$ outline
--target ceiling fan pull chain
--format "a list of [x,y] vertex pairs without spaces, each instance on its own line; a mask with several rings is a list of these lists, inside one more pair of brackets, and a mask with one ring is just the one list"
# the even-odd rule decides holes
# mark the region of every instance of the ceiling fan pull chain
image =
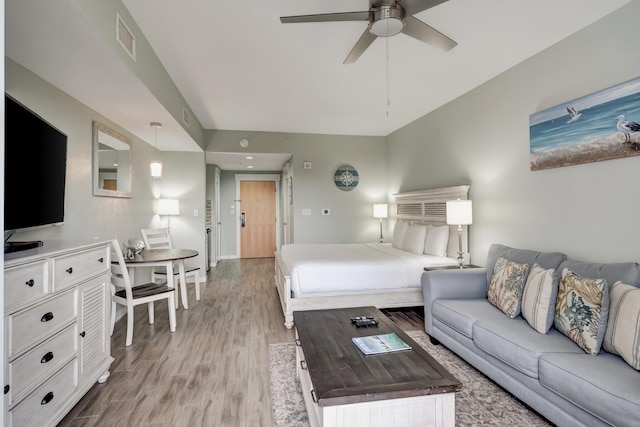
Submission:
[[389,80],[390,82],[389,73],[389,37],[385,37],[386,43],[386,86],[387,104],[386,115],[388,118],[389,114],[390,103],[390,99]]

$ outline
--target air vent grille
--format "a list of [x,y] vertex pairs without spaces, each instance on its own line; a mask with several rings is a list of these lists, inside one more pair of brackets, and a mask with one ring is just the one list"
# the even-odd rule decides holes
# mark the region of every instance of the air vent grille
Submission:
[[124,21],[120,14],[116,12],[116,38],[118,42],[125,51],[131,58],[135,63],[136,59],[136,41],[134,36]]

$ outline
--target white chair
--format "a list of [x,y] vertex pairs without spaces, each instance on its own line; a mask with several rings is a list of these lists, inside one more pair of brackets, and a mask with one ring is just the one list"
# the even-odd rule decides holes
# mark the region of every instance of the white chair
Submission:
[[111,263],[112,310],[111,317],[111,335],[113,335],[115,325],[116,309],[116,304],[124,305],[127,309],[127,324],[126,347],[132,344],[134,325],[134,307],[141,304],[147,304],[148,310],[149,324],[153,324],[155,320],[154,315],[154,302],[163,299],[167,299],[169,317],[170,331],[175,333],[176,325],[175,300],[174,289],[167,286],[166,283],[148,283],[136,286],[132,286],[130,278],[121,248],[117,238],[112,243],[115,262]]
[[[146,249],[161,249],[172,248],[169,230],[168,228],[159,228],[157,229],[140,229]],[[200,301],[200,269],[197,267],[185,267],[185,280],[188,281],[192,277],[194,281],[195,287],[196,300]],[[154,270],[152,273],[152,279],[154,282],[158,280],[166,281],[166,271],[163,269],[159,270]],[[179,283],[179,275],[178,268],[174,268],[174,283]],[[187,286],[185,284],[180,283],[179,286]]]

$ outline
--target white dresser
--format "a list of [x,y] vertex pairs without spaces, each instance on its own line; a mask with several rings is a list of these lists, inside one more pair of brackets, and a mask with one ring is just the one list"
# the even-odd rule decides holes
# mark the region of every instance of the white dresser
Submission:
[[5,379],[4,392],[5,397],[4,422],[5,427],[55,426],[73,407],[95,383],[106,381],[113,358],[110,353],[110,241],[47,241],[39,248],[5,255],[4,278],[5,353],[4,358]]

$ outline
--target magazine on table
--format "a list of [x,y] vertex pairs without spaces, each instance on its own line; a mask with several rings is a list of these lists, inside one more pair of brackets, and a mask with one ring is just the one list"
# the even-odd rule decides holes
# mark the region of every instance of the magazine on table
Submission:
[[366,355],[386,353],[407,350],[411,350],[411,346],[410,346],[394,333],[385,334],[357,337],[353,337],[352,340],[357,347]]

